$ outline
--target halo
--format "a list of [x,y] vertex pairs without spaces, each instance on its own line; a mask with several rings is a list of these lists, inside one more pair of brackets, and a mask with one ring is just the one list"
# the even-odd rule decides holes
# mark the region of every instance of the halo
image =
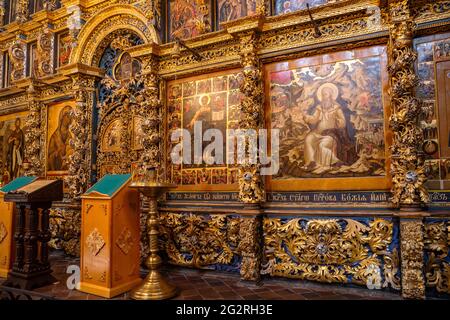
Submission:
[[199,104],[202,106],[204,106],[204,104],[202,104],[202,101],[205,96],[206,98],[207,96],[208,100],[206,104],[207,105],[209,105],[211,101],[211,98],[209,94],[204,94],[200,96],[199,97]]
[[319,101],[322,101],[322,92],[324,88],[329,88],[331,89],[333,93],[332,94],[334,100],[336,100],[339,94],[339,90],[335,84],[331,83],[325,83],[318,88],[317,93],[317,97]]

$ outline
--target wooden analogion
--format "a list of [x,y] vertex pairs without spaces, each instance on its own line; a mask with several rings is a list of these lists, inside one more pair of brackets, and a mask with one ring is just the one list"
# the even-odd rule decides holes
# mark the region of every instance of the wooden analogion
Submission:
[[14,241],[14,261],[12,269],[8,274],[8,278],[4,285],[28,290],[50,284],[55,280],[51,275],[52,271],[48,259],[48,241],[50,240],[49,223],[49,211],[53,201],[59,201],[63,199],[63,184],[62,180],[37,180],[24,186],[6,193],[4,197],[4,202],[14,202],[16,206],[14,225],[15,225]]
[[114,297],[131,289],[142,281],[139,275],[140,267],[140,220],[139,193],[129,188],[132,175],[126,174],[124,175],[106,175],[100,180],[82,196],[81,268],[81,276],[80,291],[108,298]]
[[34,177],[19,177],[6,185],[0,189],[0,277],[6,278],[11,269],[14,257],[13,245],[14,237],[14,221],[15,207],[13,203],[4,201],[4,197],[7,192],[16,190],[27,185],[37,179]]

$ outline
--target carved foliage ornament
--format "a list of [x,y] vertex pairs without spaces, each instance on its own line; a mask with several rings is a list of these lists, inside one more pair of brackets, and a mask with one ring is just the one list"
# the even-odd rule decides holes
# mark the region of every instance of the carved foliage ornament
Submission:
[[[240,86],[240,90],[243,95],[242,101],[240,106],[241,112],[241,117],[239,123],[239,129],[252,129],[257,131],[263,126],[263,101],[262,74],[261,67],[257,53],[259,39],[255,31],[241,36],[241,63],[243,70],[241,75],[242,81]],[[262,203],[265,199],[265,195],[263,183],[260,173],[260,165],[258,160],[256,164],[251,164],[248,158],[239,170],[240,175],[239,180],[239,199],[245,203]],[[255,149],[256,146],[251,145],[251,139],[246,139],[244,150],[245,154],[249,154],[250,150]]]
[[333,283],[352,283],[370,286],[377,289],[390,286],[395,289],[400,290],[399,265],[398,250],[391,246],[394,226],[392,221],[377,218],[366,221],[362,221],[351,219],[305,219],[301,218],[288,220],[277,218],[266,218],[264,222],[265,263],[262,273],[278,276]]
[[423,222],[419,219],[405,219],[400,221],[401,245],[401,253],[402,289],[402,293],[405,298],[418,299],[423,299],[425,296],[425,281],[423,272],[424,260],[424,241]]
[[125,255],[127,255],[130,251],[134,245],[134,241],[131,232],[129,228],[125,227],[120,234],[116,241],[116,244]]
[[49,30],[45,30],[38,36],[37,43],[37,53],[38,67],[37,71],[38,73],[37,77],[44,77],[52,74],[53,70],[53,50],[54,44],[53,46],[54,38],[53,34]]
[[88,249],[92,256],[97,256],[105,245],[105,242],[103,237],[100,233],[97,228],[93,228],[95,229],[87,236],[86,241],[86,245]]
[[6,237],[7,237],[8,233],[6,228],[3,222],[0,222],[0,242],[1,244]]
[[18,38],[9,49],[9,56],[11,60],[12,68],[11,77],[12,81],[16,81],[21,79],[25,77],[26,54],[26,45],[24,41]]
[[425,237],[424,242],[426,255],[427,255],[425,272],[426,276],[426,283],[427,287],[434,287],[439,292],[450,293],[450,257],[449,253],[450,243],[450,224],[448,220],[443,220],[441,221],[425,223]]
[[69,174],[65,180],[69,188],[69,194],[71,198],[76,199],[80,197],[82,193],[86,191],[90,175],[90,154],[89,150],[90,140],[90,127],[93,102],[93,98],[91,90],[93,90],[95,82],[95,78],[77,74],[72,77],[73,85],[73,92],[76,100],[76,104],[72,111],[71,117],[78,120],[72,122],[70,128],[73,138],[70,142],[74,152],[69,157]]
[[220,264],[224,265],[231,264],[236,253],[239,239],[239,231],[240,219],[223,215],[213,215],[206,217],[202,215],[168,213],[160,214],[160,230],[164,243],[164,248],[168,256],[171,263],[183,266],[193,266],[201,268],[209,265]]
[[29,176],[39,176],[42,171],[41,150],[41,139],[42,135],[41,122],[41,103],[37,99],[37,93],[32,82],[27,90],[27,99],[29,112],[26,119],[26,125],[27,129],[25,132],[25,157],[28,162],[28,167],[26,170],[25,174]]
[[420,148],[423,144],[423,133],[418,124],[418,117],[422,110],[422,103],[415,95],[414,90],[418,83],[418,79],[414,68],[417,54],[412,47],[412,43],[414,28],[414,23],[409,17],[408,1],[394,1],[390,7],[391,20],[390,35],[390,64],[388,68],[391,86],[390,93],[393,112],[390,118],[390,126],[395,134],[391,148],[392,156],[391,168],[393,185],[392,190],[392,202],[397,206],[409,206],[418,207],[429,202],[429,196],[424,184],[426,180],[423,152]]

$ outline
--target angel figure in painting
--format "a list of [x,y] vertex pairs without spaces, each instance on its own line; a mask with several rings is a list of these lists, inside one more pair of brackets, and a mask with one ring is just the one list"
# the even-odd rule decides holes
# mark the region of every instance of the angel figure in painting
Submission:
[[316,107],[314,113],[310,115],[305,114],[304,119],[312,128],[305,138],[304,147],[304,170],[310,171],[315,174],[320,174],[325,172],[331,170],[333,166],[338,166],[343,163],[338,156],[338,150],[345,134],[346,128],[346,120],[342,108],[336,100],[339,94],[338,88],[333,83],[325,83],[317,89],[317,97],[320,102]]

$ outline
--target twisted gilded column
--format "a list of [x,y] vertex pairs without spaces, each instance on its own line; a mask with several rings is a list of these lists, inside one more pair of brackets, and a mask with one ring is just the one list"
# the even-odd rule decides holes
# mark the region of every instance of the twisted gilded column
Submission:
[[[240,273],[243,280],[259,281],[260,277],[260,270],[262,254],[261,238],[262,230],[262,225],[260,204],[265,201],[265,193],[263,179],[260,174],[260,163],[258,157],[256,163],[251,163],[250,159],[246,157],[245,161],[239,168],[239,200],[244,203],[243,217],[240,226],[240,234],[241,240],[238,249],[242,257]],[[259,39],[257,31],[251,30],[240,35],[242,75],[242,82],[240,88],[243,98],[241,104],[241,117],[239,123],[239,129],[244,130],[251,130],[257,133],[263,126],[263,95],[262,73],[261,64],[257,55],[258,45]],[[246,139],[243,147],[246,155],[248,155],[258,149],[257,141],[254,139]]]
[[71,115],[73,120],[70,129],[72,137],[70,142],[73,152],[69,157],[68,175],[66,181],[69,188],[69,195],[71,199],[78,200],[83,193],[87,190],[89,184],[91,172],[91,137],[90,133],[91,125],[91,119],[93,103],[93,94],[95,82],[95,77],[77,73],[72,75],[73,87],[73,93],[75,98],[76,104],[72,111]]
[[25,133],[25,157],[27,164],[25,168],[25,175],[30,176],[39,176],[43,174],[43,165],[40,152],[41,148],[41,138],[43,134],[41,126],[41,103],[37,99],[37,93],[32,81],[27,90],[27,97],[29,113],[27,114],[26,125],[27,129]]
[[422,131],[418,124],[418,118],[422,110],[422,102],[415,96],[415,89],[418,83],[418,78],[415,72],[415,65],[417,54],[413,48],[413,37],[415,25],[410,10],[410,0],[392,0],[389,2],[390,22],[389,66],[391,103],[392,113],[390,119],[390,126],[393,132],[393,140],[391,162],[393,204],[400,209],[401,264],[402,268],[402,293],[405,298],[421,299],[425,298],[424,257],[424,246],[423,237],[424,229],[423,218],[424,214],[422,210],[429,201],[428,192],[424,185],[426,181],[424,159],[422,150],[423,140]]
[[140,157],[138,169],[135,173],[133,180],[146,181],[155,181],[155,176],[148,176],[155,174],[157,179],[161,182],[164,178],[164,174],[161,163],[161,154],[160,150],[161,140],[161,120],[162,122],[161,109],[162,105],[159,96],[159,91],[158,58],[155,54],[150,54],[143,58],[143,67],[142,78],[144,85],[143,101],[139,101],[139,105],[138,114],[144,119],[142,127],[144,133],[143,144],[143,150]]

